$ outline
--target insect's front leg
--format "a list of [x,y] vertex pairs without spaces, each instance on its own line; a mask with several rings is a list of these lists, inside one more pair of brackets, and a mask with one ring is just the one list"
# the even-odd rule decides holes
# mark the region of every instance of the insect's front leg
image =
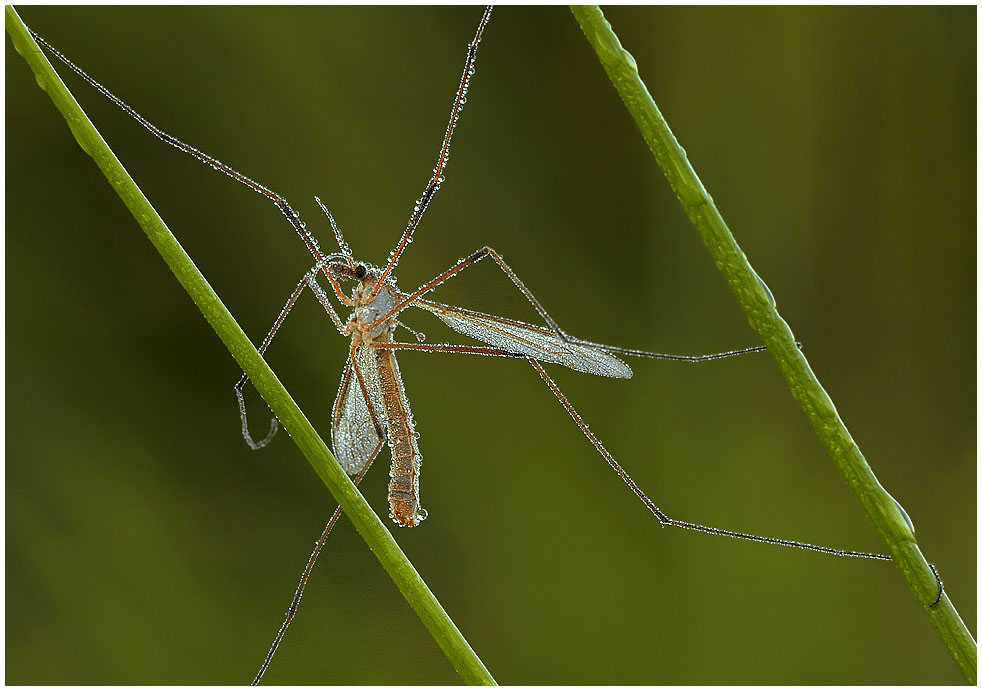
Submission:
[[368,301],[374,300],[397,264],[401,255],[412,240],[413,235],[431,200],[444,180],[444,171],[448,160],[450,145],[461,111],[466,100],[466,96],[470,80],[473,75],[478,47],[484,30],[491,16],[492,6],[487,6],[485,10],[473,39],[468,46],[466,59],[456,95],[454,99],[449,121],[432,175],[427,184],[422,195],[417,201],[407,226],[395,248],[390,254],[389,260],[368,296]]
[[[342,322],[326,293],[316,281],[316,274],[322,267],[319,262],[309,271],[303,277],[295,288],[258,349],[260,356],[264,354],[280,327],[302,293],[305,287],[309,287],[330,317],[341,334],[348,335],[351,326]],[[240,412],[242,434],[248,446],[253,450],[258,450],[270,443],[278,430],[279,426],[278,420],[273,416],[267,436],[258,442],[253,439],[249,431],[246,408],[244,397],[244,387],[248,380],[248,375],[243,373],[234,388]],[[340,287],[334,291],[340,295]],[[337,284],[332,280],[332,286]]]

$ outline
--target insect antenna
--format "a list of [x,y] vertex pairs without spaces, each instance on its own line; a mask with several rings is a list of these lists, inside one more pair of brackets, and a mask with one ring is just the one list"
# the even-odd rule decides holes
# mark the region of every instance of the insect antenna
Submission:
[[315,196],[314,198],[316,202],[328,219],[341,252],[350,268],[353,270],[355,269],[355,264],[351,250],[345,241],[338,226],[337,225],[333,216],[329,210],[324,204],[319,197]]
[[395,248],[390,254],[390,258],[368,298],[369,302],[377,295],[383,284],[396,265],[405,249],[412,240],[413,234],[427,208],[429,203],[444,181],[444,170],[448,161],[451,140],[463,106],[466,102],[466,96],[471,78],[475,71],[476,54],[485,28],[490,18],[493,6],[487,6],[472,41],[468,46],[466,59],[459,86],[453,103],[450,117],[432,176],[428,182],[421,197],[416,201],[413,212],[405,230]]

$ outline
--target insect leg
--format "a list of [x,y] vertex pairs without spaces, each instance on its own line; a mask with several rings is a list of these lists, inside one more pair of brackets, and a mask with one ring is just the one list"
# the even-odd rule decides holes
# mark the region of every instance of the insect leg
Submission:
[[[586,423],[542,366],[536,359],[497,348],[462,346],[446,344],[435,345],[406,343],[388,343],[375,346],[384,348],[465,354],[476,354],[527,359],[586,437],[621,479],[663,526],[671,526],[702,533],[818,552],[835,556],[862,558],[885,561],[893,561],[890,555],[833,548],[792,540],[762,536],[688,522],[673,518],[660,509],[633,480],[627,472],[612,455]],[[932,608],[937,606],[944,592],[943,584],[934,565],[929,563],[938,585],[938,593],[935,600],[928,605]]]
[[[305,287],[309,287],[331,318],[340,332],[345,335],[344,324],[329,301],[326,293],[316,281],[316,275],[320,267],[319,263],[313,267],[300,281],[294,290],[258,349],[260,356],[264,354],[288,314],[300,296]],[[258,442],[252,438],[249,429],[244,394],[244,387],[248,380],[248,376],[244,372],[234,388],[240,412],[242,434],[249,447],[254,450],[260,449],[267,445],[272,440],[279,428],[278,420],[273,416],[267,436]]]
[[373,403],[373,397],[366,383],[361,366],[358,364],[357,351],[358,346],[353,341],[349,351],[349,358],[354,372],[367,407],[375,432],[381,443],[385,438],[383,424]]
[[[258,685],[269,666],[287,629],[296,615],[299,604],[315,563],[326,542],[328,536],[344,510],[339,506],[332,515],[316,544],[302,572],[300,580],[284,619],[262,664],[251,685]],[[384,441],[380,439],[368,462],[355,479],[353,484],[358,485],[377,456]]]
[[[286,630],[294,618],[301,598],[315,563],[332,529],[342,513],[342,509],[339,505],[328,522],[306,564],[292,600],[284,619],[262,664],[251,685],[258,685],[277,650]],[[357,362],[356,351],[357,346],[353,341],[349,353],[349,361],[358,383],[376,434],[377,441],[373,449],[368,455],[354,480],[356,486],[360,483],[380,451],[385,440],[382,424],[372,402],[370,394]],[[336,447],[333,452],[339,453]],[[311,273],[317,272],[315,267]]]
[[453,103],[450,118],[432,175],[426,186],[422,195],[416,202],[413,212],[405,230],[395,248],[390,254],[390,259],[368,297],[369,302],[376,296],[387,278],[398,262],[401,255],[412,240],[413,235],[432,198],[439,189],[444,179],[444,172],[449,156],[450,143],[461,111],[465,103],[470,80],[473,75],[478,47],[484,30],[490,18],[492,7],[488,6],[485,10],[473,39],[468,46],[466,59],[461,78]]
[[[661,524],[704,533],[762,543],[795,548],[843,557],[854,557],[885,561],[893,561],[890,555],[833,548],[792,540],[762,536],[740,532],[684,521],[670,517],[653,502],[640,488],[604,446],[600,440],[591,430],[538,361],[527,357],[528,361],[547,385],[586,437],[622,480],[652,513]],[[936,607],[944,593],[943,584],[934,565],[929,563],[938,585],[938,595],[929,607]]]
[[496,250],[489,246],[485,246],[467,257],[462,259],[445,271],[421,286],[414,292],[405,296],[395,307],[371,325],[375,327],[407,307],[427,293],[474,264],[489,256],[520,291],[543,319],[551,330],[564,342],[597,348],[606,352],[645,358],[692,362],[701,362],[768,350],[764,345],[717,353],[698,355],[688,355],[666,354],[606,345],[580,339],[567,334],[548,313],[541,303]]
[[[299,215],[281,195],[223,163],[217,159],[163,131],[90,76],[69,59],[32,30],[28,29],[35,40],[91,86],[116,105],[156,137],[165,143],[170,145],[232,178],[273,202],[298,234],[336,291],[341,294],[335,278],[327,271],[326,260],[329,255],[325,255]],[[340,238],[340,234],[336,232],[343,252],[348,248]]]
[[372,325],[373,328],[388,319],[443,283],[489,255],[532,305],[553,331],[563,340],[569,342],[577,340],[568,336],[516,274],[504,261],[500,254],[490,246],[485,246],[467,257],[460,260],[448,269],[424,284],[413,293],[405,296],[392,310],[375,321]]
[[526,359],[527,356],[502,349],[483,346],[471,346],[451,344],[434,344],[391,342],[372,343],[372,348],[383,350],[412,350],[426,352],[436,352],[466,354],[475,354],[491,356]]

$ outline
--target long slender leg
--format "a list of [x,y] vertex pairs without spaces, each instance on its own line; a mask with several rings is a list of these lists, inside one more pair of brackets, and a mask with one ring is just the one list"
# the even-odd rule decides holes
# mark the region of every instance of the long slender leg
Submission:
[[515,273],[507,264],[496,250],[488,246],[484,246],[469,256],[460,260],[450,268],[424,284],[411,294],[407,295],[388,312],[370,325],[374,328],[418,299],[443,283],[489,255],[514,284],[518,288],[555,333],[564,341],[571,340],[548,313],[538,300]]
[[411,350],[425,352],[436,352],[466,354],[476,354],[490,356],[525,359],[527,356],[498,348],[481,346],[470,346],[451,344],[431,344],[415,343],[389,342],[387,343],[373,343],[372,347],[376,349],[389,350]]
[[[379,349],[390,349],[413,350],[425,352],[439,352],[463,354],[476,354],[511,358],[528,359],[527,355],[498,348],[481,346],[468,346],[452,344],[431,344],[393,342],[389,343],[375,343],[372,347]],[[746,349],[717,354],[698,356],[664,356],[670,359],[683,359],[687,361],[692,361],[697,359],[708,360],[750,352],[757,352],[764,347],[755,347]],[[571,342],[581,344],[580,340]],[[607,346],[598,346],[603,349]]]
[[[475,354],[522,358],[529,362],[556,397],[586,437],[616,473],[661,524],[709,534],[787,547],[792,547],[836,556],[864,558],[885,561],[893,561],[889,555],[833,548],[792,540],[762,536],[688,522],[670,517],[649,498],[605,447],[599,438],[595,435],[542,366],[536,359],[495,348],[463,346],[444,344],[435,345],[404,343],[375,344],[376,348],[382,348],[465,354]],[[939,592],[931,607],[937,606],[943,594],[943,584],[934,565],[930,564],[938,584]]]
[[[319,263],[305,274],[294,290],[276,319],[257,351],[263,355],[289,313],[299,298],[305,287],[309,287],[330,317],[341,334],[346,335],[345,326],[331,304],[325,292],[316,281],[316,274],[320,267]],[[278,418],[272,417],[267,436],[258,442],[254,440],[249,431],[244,393],[244,387],[248,380],[248,376],[244,372],[234,388],[239,408],[242,433],[247,445],[253,450],[258,450],[269,444],[279,429]]]
[[569,336],[548,313],[539,301],[497,251],[486,245],[471,255],[460,260],[450,268],[429,281],[412,293],[407,295],[388,312],[373,323],[372,328],[377,326],[440,285],[486,257],[490,256],[502,271],[520,291],[559,338],[565,342],[594,347],[608,352],[648,358],[690,362],[700,362],[718,359],[744,354],[765,351],[767,346],[758,346],[712,354],[698,355],[681,355],[657,353],[600,344]]
[[[761,536],[693,523],[672,518],[659,508],[640,488],[604,446],[600,440],[591,430],[538,361],[532,358],[526,358],[553,393],[586,437],[622,480],[652,513],[661,524],[709,534],[787,547],[792,547],[842,557],[854,557],[885,561],[893,561],[889,555],[832,548],[791,540]],[[943,593],[943,584],[933,564],[929,565],[938,582],[939,590],[937,597],[930,607],[934,607],[939,603]]]
[[313,235],[309,232],[299,215],[288,203],[286,199],[277,193],[228,166],[217,159],[179,140],[163,131],[141,115],[118,97],[90,76],[31,29],[29,30],[34,39],[85,81],[111,101],[159,139],[232,178],[273,202],[298,234],[336,291],[341,294],[340,287],[334,277],[327,270],[326,261],[331,255],[324,254]]
[[353,339],[349,352],[349,358],[364,399],[376,433],[381,443],[385,438],[382,422],[380,421],[378,412],[375,410],[370,393],[364,378],[364,375],[358,361],[356,354],[358,346]]
[[413,212],[405,230],[395,248],[390,254],[389,261],[367,299],[372,300],[378,293],[386,279],[397,264],[401,255],[412,240],[413,235],[432,198],[439,189],[444,180],[444,170],[448,161],[450,144],[461,111],[465,103],[470,80],[474,73],[477,50],[484,30],[490,18],[492,7],[488,5],[481,19],[473,40],[468,46],[466,59],[459,86],[453,102],[451,114],[432,176],[428,182],[421,197],[416,202]]
[[[262,664],[251,685],[258,685],[277,650],[286,630],[295,616],[306,585],[315,563],[332,529],[342,513],[342,509],[339,505],[328,522],[306,564],[293,598],[284,619]],[[354,480],[356,486],[360,483],[380,451],[385,440],[382,424],[374,406],[356,357],[356,350],[359,346],[353,340],[349,352],[349,359],[364,398],[378,441]],[[339,449],[334,448],[335,454]]]
[[[316,560],[321,552],[332,529],[344,510],[339,506],[332,515],[317,542],[302,572],[300,580],[284,619],[262,664],[251,685],[258,685],[269,666],[287,629],[296,615],[298,607]],[[384,440],[380,439],[369,461],[354,481],[355,486],[359,484],[381,449]]]

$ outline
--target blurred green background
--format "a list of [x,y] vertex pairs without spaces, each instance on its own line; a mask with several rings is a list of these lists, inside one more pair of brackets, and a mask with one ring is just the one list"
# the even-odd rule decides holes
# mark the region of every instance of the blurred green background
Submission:
[[[313,541],[335,506],[286,435],[263,453],[242,444],[232,386],[240,373],[8,43],[6,57],[7,344],[6,682],[19,684],[242,683],[251,679],[285,610]],[[975,239],[975,8],[638,8],[616,7],[606,12],[738,240],[763,278],[880,480],[911,514],[926,556],[938,565],[953,602],[976,631]],[[527,364],[493,359],[406,354],[399,360],[422,439],[424,525],[395,536],[500,683],[957,683],[961,677],[892,565],[839,559],[662,529],[601,460]],[[479,8],[53,8],[29,7],[24,21],[152,121],[287,196],[326,246],[332,237],[312,195],[328,203],[357,255],[379,263],[395,242],[431,169]],[[704,353],[758,343],[567,9],[502,8],[490,20],[444,184],[398,270],[401,287],[413,288],[485,243],[498,249],[563,326],[579,337],[665,352]],[[633,380],[607,380],[550,367],[566,394],[638,483],[672,516],[736,529],[855,549],[884,549],[766,355],[696,366],[632,360]],[[67,80],[81,103],[247,332],[258,342],[311,258],[272,204],[159,142],[75,77]],[[266,678],[269,683],[455,683],[455,673],[350,525],[342,519],[311,581],[298,616]],[[269,362],[325,436],[347,345],[308,296],[269,352]],[[488,261],[437,292],[434,298],[525,319],[534,315]],[[362,487],[372,505],[386,513],[387,450]],[[420,312],[404,319],[437,342],[446,336],[432,316]],[[252,391],[257,428],[265,427],[265,407]]]

